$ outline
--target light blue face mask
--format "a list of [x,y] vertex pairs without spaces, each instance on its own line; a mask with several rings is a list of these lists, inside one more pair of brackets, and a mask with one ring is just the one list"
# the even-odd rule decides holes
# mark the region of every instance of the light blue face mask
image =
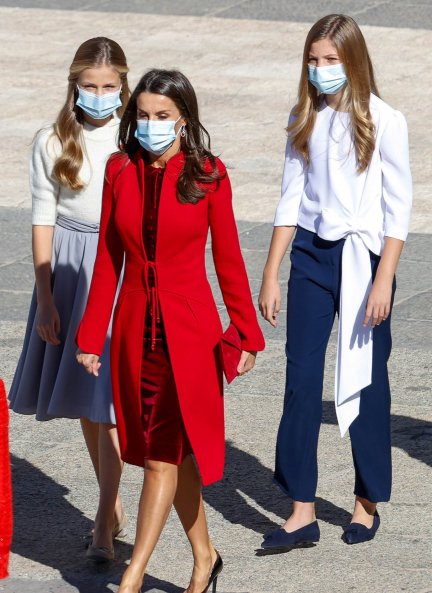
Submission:
[[340,63],[333,66],[329,66],[319,67],[308,65],[308,78],[311,83],[320,93],[327,94],[335,94],[340,91],[347,81],[347,78],[343,64]]
[[161,155],[171,147],[181,129],[176,133],[175,130],[175,126],[181,117],[181,116],[176,120],[154,121],[137,119],[137,128],[135,132],[135,138],[137,138],[141,146],[146,150],[156,155]]
[[99,120],[105,119],[113,114],[116,110],[118,108],[122,106],[122,102],[120,98],[121,88],[115,92],[98,95],[87,91],[77,86],[79,95],[75,105],[79,106],[87,114],[94,119]]

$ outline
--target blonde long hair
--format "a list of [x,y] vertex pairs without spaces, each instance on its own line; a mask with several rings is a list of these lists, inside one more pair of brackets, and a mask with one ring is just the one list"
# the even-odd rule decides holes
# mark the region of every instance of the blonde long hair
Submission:
[[308,61],[311,45],[315,42],[322,39],[329,39],[335,46],[347,76],[347,83],[343,91],[341,102],[342,109],[351,113],[351,125],[356,155],[358,173],[363,172],[369,165],[375,146],[375,128],[369,108],[370,92],[379,95],[375,81],[372,63],[367,48],[365,40],[356,22],[349,16],[338,14],[333,14],[324,17],[314,24],[308,34],[305,42],[301,75],[298,93],[298,101],[293,110],[293,122],[288,126],[287,131],[293,147],[301,154],[308,164],[310,159],[309,150],[309,140],[314,127],[317,112],[321,102],[318,91],[308,80]]
[[64,105],[60,112],[54,125],[54,134],[60,140],[62,152],[54,164],[53,175],[59,183],[73,191],[78,191],[84,188],[84,184],[79,175],[83,162],[82,131],[84,119],[82,109],[75,104],[78,96],[77,83],[79,76],[85,69],[99,67],[105,65],[112,67],[119,73],[122,87],[121,96],[122,106],[117,110],[118,116],[122,116],[130,95],[127,78],[128,68],[125,55],[119,44],[112,40],[105,37],[97,37],[88,40],[81,44],[76,53],[69,70],[68,85],[66,100]]

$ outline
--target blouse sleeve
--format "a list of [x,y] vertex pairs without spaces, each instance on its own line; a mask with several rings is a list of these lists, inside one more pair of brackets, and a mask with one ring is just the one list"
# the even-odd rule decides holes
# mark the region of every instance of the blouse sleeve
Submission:
[[54,226],[56,221],[58,196],[59,196],[60,186],[58,182],[52,177],[52,172],[56,158],[55,149],[56,139],[51,136],[51,130],[42,130],[37,136],[34,143],[30,164],[30,187],[32,199],[32,225],[41,225]]
[[[274,226],[296,226],[298,221],[298,215],[302,196],[307,180],[307,166],[303,158],[292,146],[289,137],[286,146],[284,167],[282,179],[281,193],[281,197],[276,210],[274,222]],[[289,124],[293,121],[290,115]]]
[[252,299],[247,273],[241,251],[232,205],[232,195],[230,181],[226,171],[219,160],[218,165],[221,176],[220,183],[216,190],[210,193],[209,202],[209,221],[212,240],[212,250],[215,267],[224,302],[231,320],[239,332],[242,342],[242,349],[248,351],[259,351],[264,349],[264,338],[258,323],[255,309]]
[[384,230],[384,235],[405,241],[408,233],[410,214],[412,202],[412,181],[409,160],[409,148],[407,124],[403,115],[399,111],[394,111],[386,125],[382,137],[380,145],[383,191],[383,198],[385,203]]

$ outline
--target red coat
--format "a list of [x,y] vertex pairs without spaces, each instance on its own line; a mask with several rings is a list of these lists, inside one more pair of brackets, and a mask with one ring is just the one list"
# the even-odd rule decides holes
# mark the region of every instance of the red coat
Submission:
[[9,452],[9,413],[4,385],[3,381],[0,378],[0,579],[8,577],[8,567],[10,548],[12,539],[13,523],[11,471],[11,462]]
[[[213,256],[220,286],[230,318],[241,334],[243,350],[256,351],[264,349],[264,339],[258,324],[239,243],[232,207],[232,197],[230,183],[223,164],[218,160],[218,169],[223,175],[218,188],[212,187],[198,204],[181,204],[176,197],[176,184],[185,159],[181,152],[167,162],[160,199],[155,263],[159,299],[169,352],[185,428],[205,486],[222,478],[224,465],[224,436],[223,383],[217,348],[222,332],[222,326],[206,274],[205,263],[205,248],[209,227],[211,232]],[[77,345],[87,353],[101,354],[106,335],[124,254],[126,258],[124,277],[114,315],[111,345],[111,370],[114,402],[121,450],[124,461],[140,466],[144,465],[142,440],[140,382],[143,337],[147,299],[146,282],[148,267],[143,247],[142,230],[144,199],[144,162],[140,152],[132,160],[116,155],[108,162],[104,189],[98,251],[86,310],[77,334]]]

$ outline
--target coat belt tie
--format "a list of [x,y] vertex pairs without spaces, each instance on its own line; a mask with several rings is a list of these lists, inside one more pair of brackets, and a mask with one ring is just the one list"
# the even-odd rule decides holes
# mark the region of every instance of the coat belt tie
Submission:
[[337,417],[341,435],[344,436],[352,422],[359,414],[361,390],[371,384],[372,378],[373,331],[371,326],[364,327],[363,323],[368,298],[372,283],[372,276],[369,250],[376,250],[373,238],[370,234],[367,221],[358,216],[346,217],[342,218],[337,212],[327,209],[323,209],[317,233],[322,239],[332,241],[345,239],[342,254],[342,273],[339,308],[338,340],[335,379],[335,400]]
[[[144,269],[143,274],[146,291],[147,294],[148,306],[151,319],[151,350],[155,351],[156,341],[156,326],[161,321],[160,312],[157,266],[155,262],[147,260],[144,265]],[[153,275],[154,286],[150,286],[150,273]]]

